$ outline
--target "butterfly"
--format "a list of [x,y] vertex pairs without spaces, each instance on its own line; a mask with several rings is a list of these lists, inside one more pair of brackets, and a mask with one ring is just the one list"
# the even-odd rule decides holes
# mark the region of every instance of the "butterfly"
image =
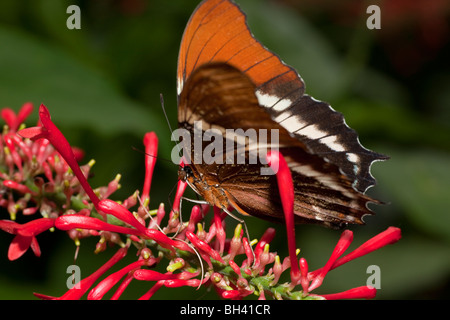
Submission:
[[[319,101],[306,94],[303,80],[295,70],[266,48],[253,36],[247,24],[245,15],[235,3],[229,0],[205,0],[198,5],[187,23],[180,46],[177,71],[178,121],[180,128],[191,134],[213,132],[224,135],[230,129],[241,130],[239,147],[226,148],[226,152],[212,152],[211,156],[217,161],[192,161],[179,168],[179,177],[207,202],[228,212],[230,206],[243,215],[249,215],[272,221],[283,221],[284,218],[276,176],[260,173],[268,166],[260,158],[251,162],[249,150],[258,150],[264,146],[277,148],[286,160],[291,171],[294,185],[295,197],[294,210],[296,223],[309,223],[338,228],[348,224],[363,224],[362,216],[373,213],[366,205],[370,202],[379,202],[364,194],[366,190],[376,183],[370,172],[371,163],[388,158],[365,148],[359,142],[357,133],[346,125],[342,114],[332,109],[327,103]],[[190,160],[197,159],[213,139],[204,140],[186,139],[184,151]],[[277,132],[277,137],[265,137],[266,144],[258,143],[260,136],[267,131]],[[214,141],[223,146],[227,143],[225,136],[214,135]],[[256,139],[241,134],[250,131],[256,134]],[[244,155],[244,162],[236,162],[238,155]]]

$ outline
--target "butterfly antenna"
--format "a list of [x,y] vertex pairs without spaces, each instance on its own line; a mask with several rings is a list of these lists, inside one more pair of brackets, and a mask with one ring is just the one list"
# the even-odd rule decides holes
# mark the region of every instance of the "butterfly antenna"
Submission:
[[162,109],[164,115],[168,126],[171,133],[171,138],[173,135],[173,131],[170,123],[168,117],[165,107],[164,102],[163,94],[161,92],[160,97],[160,101]]
[[[164,115],[168,126],[171,133],[171,137],[172,141],[175,141],[173,134],[173,131],[168,118],[165,107],[164,102],[163,94],[161,92],[160,97],[160,101],[162,109]],[[181,154],[181,150],[178,144],[176,144],[176,146],[178,149],[179,154]]]
[[155,158],[159,160],[163,160],[167,162],[169,162],[173,164],[173,162],[169,159],[164,158],[159,156],[152,155],[140,149],[133,146],[131,148],[135,151],[139,152],[147,156]]

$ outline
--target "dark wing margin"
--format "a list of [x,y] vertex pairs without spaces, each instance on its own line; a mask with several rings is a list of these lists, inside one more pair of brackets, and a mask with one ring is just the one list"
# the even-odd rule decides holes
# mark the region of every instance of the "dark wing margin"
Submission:
[[353,187],[360,192],[364,192],[376,182],[370,172],[370,168],[373,162],[388,159],[388,157],[367,149],[361,145],[357,132],[349,127],[346,123],[343,115],[331,108],[329,104],[317,100],[305,94],[281,111],[270,111],[275,120],[297,138],[305,144],[311,153],[321,156],[329,162],[338,166],[343,174],[350,178],[353,182]]
[[[210,63],[197,68],[188,79],[180,96],[179,113],[179,122],[182,127],[192,129],[195,125],[195,121],[203,121],[202,130],[216,128],[223,133],[225,129],[246,129],[250,128],[278,130],[280,138],[278,147],[288,163],[292,172],[295,190],[295,219],[297,223],[315,223],[333,227],[338,227],[347,223],[362,224],[362,216],[372,213],[367,207],[367,202],[378,202],[355,190],[350,179],[340,171],[339,167],[320,156],[307,152],[307,146],[293,136],[281,125],[271,119],[270,114],[261,108],[255,93],[255,87],[250,78],[236,68],[224,63]],[[279,193],[275,176],[261,176],[262,163],[250,164],[247,160],[244,164],[211,164],[203,163],[195,168],[196,175],[210,178],[209,188],[218,188],[225,192],[229,201],[239,212],[274,221],[283,221],[283,216]],[[202,146],[203,151],[209,142],[205,142]]]

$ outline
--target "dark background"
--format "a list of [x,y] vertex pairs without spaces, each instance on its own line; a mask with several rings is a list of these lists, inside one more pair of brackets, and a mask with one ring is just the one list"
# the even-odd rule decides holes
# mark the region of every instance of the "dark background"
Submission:
[[[306,82],[307,92],[318,99],[326,101],[345,115],[347,124],[358,131],[364,146],[390,156],[391,160],[373,165],[372,172],[379,183],[368,192],[389,205],[373,207],[377,215],[366,218],[367,226],[351,228],[356,232],[353,248],[392,225],[402,228],[403,237],[401,241],[331,272],[316,293],[333,293],[366,284],[368,265],[379,265],[381,272],[381,288],[378,292],[379,299],[449,299],[450,276],[450,118],[449,27],[450,3],[445,0],[389,0],[369,2],[357,0],[335,1],[319,0],[237,1],[246,13],[253,33],[266,46],[280,55],[285,62],[295,67]],[[136,0],[57,1],[51,0],[1,0],[0,5],[0,106],[18,110],[24,102],[43,103],[49,108],[53,119],[71,143],[86,150],[85,162],[95,158],[93,187],[105,185],[118,173],[122,174],[122,188],[111,198],[121,200],[142,186],[144,155],[132,148],[143,149],[141,140],[146,131],[155,131],[159,137],[159,156],[168,160],[174,143],[160,107],[159,93],[164,95],[165,105],[172,127],[176,128],[176,69],[179,44],[186,22],[199,1],[189,0],[154,1]],[[7,252],[12,235],[0,233],[0,299],[34,299],[32,291],[57,296],[65,293],[66,269],[73,261],[75,245],[63,232],[47,232],[37,237],[43,252],[39,259],[29,251],[17,261],[8,262]],[[341,232],[310,226],[299,226],[297,230],[297,243],[311,270],[322,266],[327,260]],[[150,198],[155,209],[161,201],[168,205],[177,181],[177,166],[167,161],[158,161]],[[85,278],[112,255],[113,249],[94,256],[95,240],[87,239],[82,242],[78,263]],[[216,297],[203,290],[188,289],[161,290],[154,298],[200,299]],[[366,27],[367,7],[376,3],[381,9],[381,30],[370,30]],[[81,30],[68,30],[66,9],[71,3],[81,7]],[[282,258],[286,256],[284,226],[276,225],[278,235],[271,246]],[[268,225],[255,218],[246,218],[252,237],[259,237]],[[134,284],[137,292],[127,291],[126,299],[138,297],[149,288],[149,284]],[[37,118],[36,110],[28,124],[33,125]]]

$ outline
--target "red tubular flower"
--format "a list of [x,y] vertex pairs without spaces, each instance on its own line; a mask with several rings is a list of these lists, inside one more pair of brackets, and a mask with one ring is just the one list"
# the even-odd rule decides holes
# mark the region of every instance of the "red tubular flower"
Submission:
[[23,139],[16,134],[11,134],[10,137],[11,139],[18,148],[26,155],[29,160],[32,160],[33,154],[31,150],[28,146],[28,145],[24,143]]
[[203,213],[200,207],[201,206],[196,205],[192,208],[191,212],[190,219],[186,229],[186,231],[194,232],[196,224],[202,219],[203,215]]
[[239,276],[241,276],[241,271],[238,265],[232,260],[231,260],[229,261],[228,262],[228,263],[235,273]]
[[[39,140],[35,140],[34,146],[34,153],[36,154],[36,158],[38,162],[42,165],[46,159],[47,160],[50,156],[50,153],[54,151],[52,150],[51,146],[50,141],[49,141],[45,139],[41,139]],[[20,135],[25,133],[29,134],[26,136],[22,136],[32,139],[33,136],[39,134],[43,128],[39,127],[31,127],[22,130],[17,133]],[[50,158],[51,161],[54,158]]]
[[105,231],[115,232],[125,234],[135,235],[139,235],[142,233],[136,229],[113,225],[105,222],[99,219],[87,216],[76,214],[72,215],[64,215],[57,218],[55,222],[55,227],[61,230],[84,229],[92,230]]
[[146,155],[145,168],[145,176],[143,189],[142,194],[142,199],[143,203],[146,199],[149,199],[149,196],[152,178],[153,173],[156,162],[157,156],[158,142],[158,138],[154,132],[150,132],[145,134],[143,141],[145,148]]
[[265,245],[269,243],[274,239],[276,231],[274,228],[268,228],[264,233],[258,242],[255,248],[254,253],[257,260],[262,252],[263,252]]
[[183,272],[179,274],[178,274],[176,279],[173,279],[165,280],[163,284],[167,287],[170,288],[174,288],[183,286],[198,287],[207,282],[208,281],[210,276],[209,273],[201,280],[199,279],[192,279],[192,277],[198,276],[198,272],[190,273],[192,272]]
[[40,218],[18,226],[17,229],[17,234],[19,234],[23,236],[35,236],[49,229],[54,226],[55,219],[49,218]]
[[37,212],[38,208],[39,207],[27,207],[29,208],[24,208],[22,212],[24,216],[25,215],[32,215]]
[[151,258],[147,260],[142,259],[134,262],[125,267],[118,271],[110,275],[102,281],[95,287],[89,292],[88,297],[89,300],[99,300],[121,279],[128,273],[141,267],[145,265],[151,265],[155,263],[156,259]]
[[163,203],[161,203],[157,210],[156,216],[157,217],[152,219],[148,227],[150,229],[158,228],[155,226],[159,226],[161,223],[161,222],[165,215],[165,208]]
[[25,103],[19,111],[19,112],[16,116],[15,112],[11,109],[7,108],[2,109],[1,112],[1,117],[3,118],[10,129],[10,131],[15,132],[18,128],[31,113],[33,111],[33,107],[32,103]]
[[146,229],[144,236],[146,236],[151,239],[157,242],[163,246],[174,251],[174,248],[177,248],[181,250],[187,251],[192,253],[193,252],[191,248],[185,243],[181,241],[175,240],[170,238],[159,230],[150,229]]
[[216,207],[214,207],[214,224],[216,228],[216,239],[218,243],[219,247],[218,250],[220,254],[223,253],[225,245],[226,235],[224,228],[222,224],[222,220],[220,214],[220,209]]
[[300,280],[300,272],[298,268],[296,254],[295,234],[294,211],[294,189],[291,172],[283,156],[277,151],[270,151],[267,155],[267,160],[269,165],[274,171],[276,175],[285,218],[289,254],[291,261],[291,280],[294,285]]
[[284,271],[281,264],[279,256],[278,255],[275,257],[275,261],[274,264],[272,268],[272,271],[274,275],[274,279],[272,280],[271,285],[274,285],[278,283],[280,277],[282,272]]
[[14,131],[17,124],[17,118],[15,113],[12,109],[8,108],[3,108],[1,111],[1,116],[8,126],[9,126],[10,130]]
[[229,246],[229,257],[230,261],[232,261],[242,248],[242,242],[241,238],[243,233],[242,226],[243,225],[239,224],[235,227],[234,235],[231,240]]
[[[180,211],[181,199],[187,186],[187,182],[182,180],[178,180],[177,189],[173,205],[173,210],[174,212],[178,212]],[[182,160],[180,163],[180,166],[184,166],[184,164]]]
[[300,257],[299,264],[301,275],[300,283],[301,285],[303,290],[303,294],[307,294],[308,292],[309,283],[308,276],[308,265],[306,259]]
[[[246,261],[248,266],[250,266],[253,262],[253,252],[248,239],[245,237],[243,237],[242,241],[245,253],[247,257],[247,259]],[[243,264],[245,262],[244,260]]]
[[322,284],[324,278],[333,265],[336,261],[350,245],[353,239],[353,232],[349,230],[345,230],[342,234],[337,244],[325,266],[321,270],[315,277],[307,291],[311,291],[318,287]]
[[264,290],[261,290],[259,295],[258,300],[266,300],[264,292]]
[[187,231],[186,233],[186,237],[191,241],[194,246],[203,251],[209,255],[214,259],[222,263],[225,263],[219,253],[215,250],[210,247],[208,243],[199,239],[194,233]]
[[383,232],[382,232],[370,239],[364,243],[359,247],[350,253],[340,259],[333,264],[332,268],[335,268],[345,263],[379,249],[387,245],[392,244],[400,240],[401,236],[401,229],[394,227],[390,227]]
[[91,200],[95,207],[97,207],[99,200],[87,181],[78,164],[75,156],[70,145],[64,136],[51,120],[51,118],[47,108],[42,103],[39,110],[40,123],[41,121],[43,127],[37,127],[27,128],[18,132],[23,137],[29,138],[33,140],[44,138],[48,140],[64,159],[71,168]]
[[4,136],[4,139],[5,143],[9,150],[9,152],[12,158],[12,160],[14,164],[19,170],[20,173],[22,173],[22,160],[16,149],[10,134],[8,134]]
[[2,230],[11,234],[17,234],[17,229],[19,228],[20,224],[17,223],[17,222],[9,220],[0,220],[0,230]]
[[128,248],[129,247],[125,247],[118,250],[110,260],[109,260],[101,267],[89,276],[82,280],[76,285],[67,291],[63,296],[59,297],[52,297],[44,295],[37,293],[33,293],[36,297],[47,300],[77,300],[81,298],[98,279],[102,275],[119,261],[126,256]]
[[195,287],[199,287],[203,282],[201,280],[197,279],[186,279],[188,280],[180,279],[172,279],[164,281],[164,286],[168,287],[169,288],[173,288],[185,286]]
[[221,295],[223,299],[233,299],[240,298],[240,294],[239,290],[225,290],[227,291],[223,291]]
[[[185,281],[198,274],[194,273],[190,273],[187,277],[186,273],[182,273],[175,275],[171,275],[171,272],[167,272],[166,274],[162,274],[156,275],[155,272],[147,273],[151,270],[136,270],[135,273],[138,277],[135,279],[144,280],[155,281],[158,277],[162,279],[157,281],[157,282],[149,291],[139,298],[139,300],[147,300],[151,298],[157,290],[159,290],[168,280],[167,287],[176,287],[188,285],[189,286],[197,286],[201,283],[196,281]],[[206,282],[208,278],[206,276],[206,280],[201,282],[202,283]],[[176,281],[169,282],[174,279]]]
[[142,233],[145,233],[147,229],[142,223],[138,221],[134,215],[122,205],[112,200],[108,199],[105,199],[98,202],[98,209],[107,214],[110,214],[122,221],[134,227]]
[[[400,240],[401,236],[401,229],[394,227],[389,227],[388,229],[375,236],[364,243],[359,247],[353,251],[336,261],[335,262],[330,269],[331,270],[348,262],[362,256],[379,249],[387,245],[392,244]],[[322,268],[309,273],[308,278],[311,279],[315,278],[318,274],[322,272]]]
[[23,194],[28,194],[26,193],[34,194],[36,194],[35,193],[31,191],[28,187],[15,181],[9,180],[4,180],[3,183],[4,186],[17,191]]
[[119,173],[113,180],[108,183],[108,186],[98,188],[97,191],[97,192],[100,196],[100,197],[104,199],[107,198],[116,191],[117,191],[118,188],[120,188],[120,182],[121,176]]
[[342,292],[333,294],[328,294],[320,295],[324,298],[328,300],[347,299],[371,299],[375,298],[377,290],[375,288],[368,286],[363,286],[355,288]]
[[160,280],[162,281],[159,281],[147,292],[138,299],[139,300],[149,300],[157,291],[158,290],[163,286],[164,282],[164,280]]
[[145,269],[139,269],[135,271],[134,270],[133,276],[135,279],[143,281],[155,281],[166,280],[177,279],[177,275],[171,273],[171,272],[163,274],[156,271]]
[[[33,238],[34,237],[25,237],[20,235],[16,235],[18,236],[15,236],[11,243],[9,247],[8,254],[8,259],[11,261],[15,260],[21,257],[28,249],[31,245]],[[39,249],[35,251],[33,248],[37,248],[35,242],[32,248],[32,249],[36,256],[40,256],[40,251]]]
[[259,259],[255,260],[258,262],[253,266],[253,274],[260,274],[262,275],[264,271],[266,265],[273,262],[275,254],[269,252],[269,244],[266,244],[264,251],[260,254]]
[[113,295],[112,295],[110,300],[118,300],[122,294],[131,282],[133,279],[132,273],[131,275],[130,273],[126,275],[125,279],[121,282],[119,286]]
[[12,221],[4,220],[0,221],[0,229],[12,234],[16,235],[12,241],[9,248],[8,253],[8,259],[12,261],[17,259],[20,257],[31,247],[36,256],[40,256],[40,249],[35,236],[49,229],[54,226],[54,219],[48,218],[41,218],[29,222],[22,225]]

